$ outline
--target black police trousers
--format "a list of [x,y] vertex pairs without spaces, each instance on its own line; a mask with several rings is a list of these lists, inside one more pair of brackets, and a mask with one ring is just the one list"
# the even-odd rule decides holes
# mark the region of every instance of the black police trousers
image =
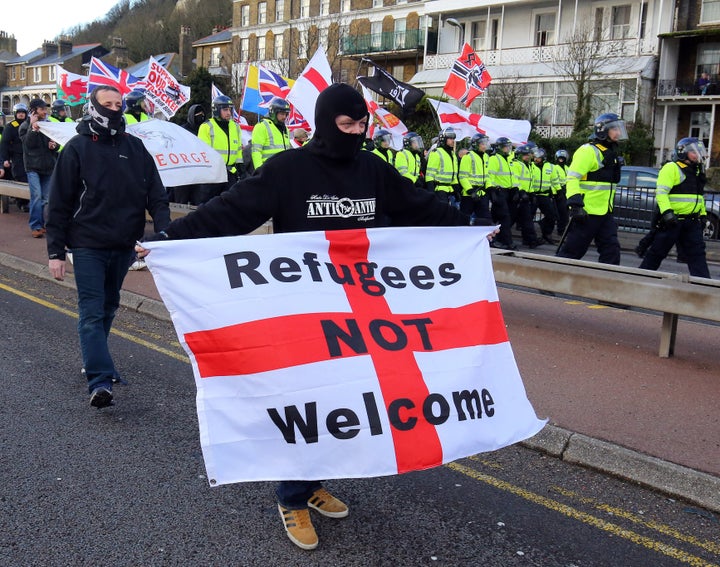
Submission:
[[565,240],[558,251],[556,255],[560,257],[575,259],[582,259],[594,239],[599,255],[599,262],[616,265],[620,265],[620,246],[617,234],[617,225],[612,212],[604,215],[589,215],[582,221],[571,219],[567,232]]
[[690,275],[699,277],[710,278],[705,252],[706,248],[703,236],[703,223],[697,218],[687,218],[679,220],[675,225],[669,227],[659,226],[639,268],[657,270],[675,243],[683,251],[684,259],[687,263]]

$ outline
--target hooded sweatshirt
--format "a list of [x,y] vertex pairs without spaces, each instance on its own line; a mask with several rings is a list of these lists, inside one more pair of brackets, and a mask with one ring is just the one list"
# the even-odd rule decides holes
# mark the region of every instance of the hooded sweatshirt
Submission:
[[256,175],[239,181],[232,188],[186,216],[175,220],[166,231],[169,237],[175,239],[226,236],[250,233],[272,217],[275,233],[288,232],[368,228],[387,225],[388,220],[395,226],[452,225],[468,225],[469,218],[436,198],[434,194],[419,189],[376,155],[361,150],[366,133],[345,134],[336,127],[335,118],[342,114],[358,120],[368,116],[364,98],[350,86],[338,82],[320,93],[316,106],[316,130],[310,142],[301,148],[284,151],[268,159]]

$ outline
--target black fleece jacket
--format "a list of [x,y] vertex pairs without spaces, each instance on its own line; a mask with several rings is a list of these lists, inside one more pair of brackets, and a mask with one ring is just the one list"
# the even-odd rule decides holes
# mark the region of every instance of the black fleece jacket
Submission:
[[151,214],[156,232],[165,230],[171,222],[167,193],[162,183],[152,157],[147,151],[140,139],[125,133],[109,136],[99,136],[91,132],[86,120],[77,126],[78,133],[63,148],[51,177],[47,227],[47,243],[49,258],[65,259],[65,248],[130,249],[144,234],[146,210]]
[[186,216],[173,221],[166,232],[171,239],[229,236],[250,233],[272,217],[275,233],[366,228],[381,226],[439,226],[468,225],[469,218],[454,208],[438,200],[434,194],[417,188],[394,168],[372,153],[360,150],[352,161],[340,161],[329,158],[315,150],[312,139],[305,147],[283,151],[269,159],[256,175],[239,181],[230,189]]

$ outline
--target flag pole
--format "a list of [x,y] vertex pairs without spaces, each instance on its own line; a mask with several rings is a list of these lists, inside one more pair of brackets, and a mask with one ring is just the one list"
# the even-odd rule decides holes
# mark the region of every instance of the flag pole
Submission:
[[[442,125],[440,120],[439,117],[438,110],[439,104],[435,106],[430,102],[430,106],[433,108],[438,127],[438,132],[442,129]],[[428,97],[427,98],[428,101],[433,101],[440,102],[438,99],[435,99]]]

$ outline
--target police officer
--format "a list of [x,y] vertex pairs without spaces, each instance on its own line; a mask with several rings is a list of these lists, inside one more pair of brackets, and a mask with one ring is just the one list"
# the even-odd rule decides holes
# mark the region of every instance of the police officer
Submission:
[[394,165],[394,156],[391,147],[392,139],[392,135],[387,129],[379,129],[374,133],[373,138],[374,149],[371,152],[376,155],[391,165]]
[[554,244],[552,234],[557,218],[555,203],[553,196],[554,192],[558,190],[559,185],[559,181],[553,164],[547,161],[547,155],[545,149],[537,147],[533,151],[533,195],[535,203],[532,215],[534,217],[535,209],[539,209],[543,216],[540,222],[541,236],[541,240],[549,244]]
[[490,200],[486,190],[489,157],[486,153],[489,143],[489,137],[479,133],[472,136],[470,143],[470,151],[460,159],[458,178],[462,189],[460,205],[460,210],[467,215],[473,215],[477,218],[484,218],[490,220]]
[[[4,127],[2,139],[0,142],[0,157],[3,166],[6,170],[11,172],[11,178],[16,181],[27,182],[27,178],[24,166],[22,141],[19,135],[19,129],[23,122],[27,119],[28,113],[28,108],[26,104],[22,103],[18,103],[13,106],[14,120]],[[28,203],[24,199],[22,203]],[[25,208],[24,204],[19,207]]]
[[409,178],[417,187],[424,187],[424,177],[422,173],[424,143],[421,136],[414,132],[407,132],[403,137],[403,149],[395,154],[395,166],[402,176]]
[[516,190],[511,197],[514,206],[510,209],[512,214],[513,207],[515,212],[514,219],[520,227],[523,244],[531,248],[535,248],[541,244],[536,234],[533,219],[533,212],[535,208],[533,192],[533,147],[528,144],[518,146],[515,151],[515,159],[511,162],[511,166]]
[[150,118],[146,112],[146,108],[145,103],[146,97],[143,91],[135,89],[130,92],[126,95],[124,100],[125,104],[125,111],[124,115],[127,125],[129,125],[148,120]]
[[678,244],[682,248],[691,276],[710,278],[705,252],[705,243],[703,239],[703,228],[706,218],[706,211],[703,191],[706,180],[703,163],[707,156],[703,142],[693,137],[680,139],[675,148],[675,159],[662,167],[658,175],[656,187],[656,200],[660,214],[657,230],[639,268],[657,270],[673,245]]
[[513,148],[512,143],[508,137],[498,137],[495,142],[491,155],[488,161],[488,179],[487,184],[491,202],[491,213],[493,221],[500,225],[500,231],[496,239],[491,243],[492,247],[511,250],[516,250],[517,248],[513,241],[511,230],[512,222],[509,205],[512,192],[515,182],[511,167],[511,160],[510,155]]
[[612,213],[615,190],[615,184],[620,180],[621,168],[623,161],[618,149],[618,142],[627,139],[626,123],[615,113],[605,113],[595,118],[592,135],[589,142],[581,146],[574,154],[567,175],[566,184],[570,223],[564,240],[560,245],[556,255],[567,258],[582,259],[594,238],[599,254],[599,262],[620,265],[620,246],[617,235],[617,225]]
[[241,132],[239,126],[232,118],[233,100],[224,94],[213,99],[212,104],[212,117],[203,123],[198,130],[198,137],[221,154],[224,160],[228,174],[228,182],[208,185],[208,195],[204,196],[203,202],[227,189],[243,176]]
[[67,115],[67,106],[66,102],[62,99],[56,99],[51,106],[51,112],[48,120],[52,122],[60,122],[71,121]]
[[251,145],[252,159],[254,170],[259,169],[265,161],[273,155],[292,147],[285,122],[290,111],[290,104],[284,99],[280,97],[273,97],[268,104],[268,116],[260,120],[253,128]]
[[566,190],[566,181],[569,157],[569,153],[564,149],[560,149],[555,152],[555,174],[558,184],[553,196],[555,201],[557,217],[557,234],[562,237],[569,219],[567,207]]
[[457,176],[459,167],[457,157],[454,150],[456,138],[456,133],[452,127],[447,127],[439,132],[437,147],[428,154],[426,172],[426,186],[428,190],[434,191],[439,199],[455,207],[457,200],[455,196],[459,191],[459,185]]

